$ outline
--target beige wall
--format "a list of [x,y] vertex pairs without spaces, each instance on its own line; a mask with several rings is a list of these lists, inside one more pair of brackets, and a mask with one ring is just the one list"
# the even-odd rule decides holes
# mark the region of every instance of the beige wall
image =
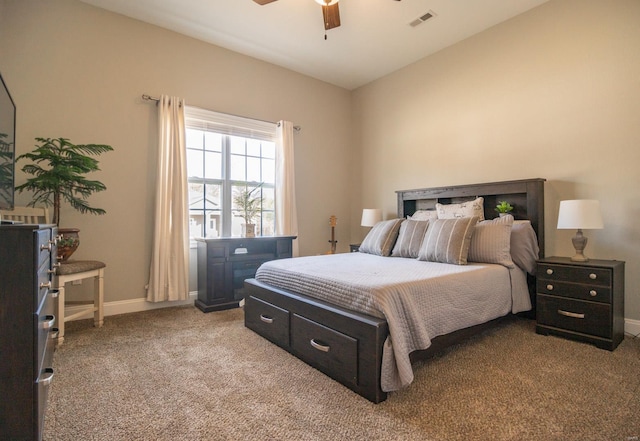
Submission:
[[[90,198],[92,205],[106,209],[106,216],[81,215],[65,205],[61,225],[80,227],[82,244],[74,258],[104,260],[108,265],[105,282],[106,302],[144,298],[150,260],[156,135],[156,107],[141,100],[141,94],[181,96],[190,105],[270,121],[289,120],[302,127],[302,132],[296,135],[296,166],[300,232],[300,250],[303,255],[329,251],[329,215],[338,216],[337,236],[340,250],[348,250],[350,202],[348,189],[351,183],[350,128],[350,92],[263,62],[72,0],[0,0],[0,70],[17,104],[17,149],[19,154],[32,150],[34,137],[66,137],[77,143],[104,143],[112,145],[116,150],[100,157],[101,171],[94,176],[105,183],[109,189]],[[25,204],[31,199],[25,192],[17,195],[18,204]],[[18,173],[18,184],[24,181],[25,175]]]
[[359,89],[353,93],[354,131],[361,138],[359,155],[362,167],[360,205],[383,207],[387,217],[395,215],[396,203],[394,190],[539,177],[546,178],[545,193],[547,255],[572,255],[571,231],[556,230],[558,203],[562,199],[591,198],[600,200],[604,211],[605,229],[584,232],[590,239],[585,253],[592,258],[626,260],[626,318],[640,320],[640,225],[637,221],[640,215],[640,34],[640,2],[636,0],[617,0],[613,2],[578,0],[553,0],[541,6]]

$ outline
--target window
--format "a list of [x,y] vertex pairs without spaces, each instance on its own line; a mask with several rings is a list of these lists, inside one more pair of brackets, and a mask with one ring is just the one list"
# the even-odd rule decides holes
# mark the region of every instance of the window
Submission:
[[259,212],[252,222],[256,224],[256,235],[273,236],[275,229],[275,138],[276,124],[223,114],[187,106],[185,110],[187,161],[187,167],[189,186],[189,204],[190,238],[201,237],[222,237],[241,236],[244,220],[238,207],[234,200],[240,192],[248,190],[259,199]]

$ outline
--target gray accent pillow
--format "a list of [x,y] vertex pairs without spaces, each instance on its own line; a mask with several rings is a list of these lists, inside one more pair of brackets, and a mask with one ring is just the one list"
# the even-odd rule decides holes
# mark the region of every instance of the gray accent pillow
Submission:
[[365,238],[360,246],[359,251],[360,252],[382,256],[389,256],[397,238],[399,229],[403,219],[393,219],[391,220],[378,222],[370,231]]
[[446,219],[477,216],[479,221],[485,220],[484,211],[484,197],[478,197],[471,201],[453,204],[444,204],[436,203],[436,208],[438,219]]
[[429,221],[418,221],[409,219],[404,221],[403,221],[400,227],[399,234],[391,255],[393,257],[399,257],[416,258],[418,257],[421,245],[429,225]]
[[512,260],[516,265],[530,274],[535,276],[536,268],[536,262],[539,256],[539,248],[537,236],[532,226],[530,221],[514,221],[511,233],[511,247],[510,251]]
[[511,236],[514,219],[511,214],[491,220],[486,220],[478,223],[472,236],[468,256],[468,262],[477,262],[499,264],[512,269],[514,266],[511,255]]
[[440,219],[430,222],[429,226],[418,256],[418,260],[462,265],[466,265],[471,238],[476,224],[479,221],[477,216],[452,219]]

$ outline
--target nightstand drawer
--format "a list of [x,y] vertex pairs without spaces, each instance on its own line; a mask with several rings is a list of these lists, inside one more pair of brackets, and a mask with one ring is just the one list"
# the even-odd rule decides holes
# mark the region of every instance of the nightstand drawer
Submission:
[[538,269],[538,280],[569,280],[576,283],[580,283],[592,285],[605,286],[611,286],[611,270],[603,268],[583,267],[567,265],[559,265],[540,263]]
[[610,305],[598,303],[582,301],[538,294],[537,299],[537,321],[539,325],[549,326],[601,337],[606,338],[612,338],[611,319],[611,309]]
[[584,300],[606,303],[611,303],[611,289],[608,287],[592,285],[587,285],[549,280],[539,279],[537,282],[537,292],[539,293]]

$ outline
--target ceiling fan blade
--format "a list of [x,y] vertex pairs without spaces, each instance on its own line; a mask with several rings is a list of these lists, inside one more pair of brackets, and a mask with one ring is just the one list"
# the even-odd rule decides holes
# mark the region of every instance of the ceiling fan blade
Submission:
[[329,6],[322,6],[324,24],[325,30],[329,30],[340,26],[339,3],[334,4]]
[[255,0],[253,1],[260,5],[265,5],[275,1],[278,1],[276,0]]

